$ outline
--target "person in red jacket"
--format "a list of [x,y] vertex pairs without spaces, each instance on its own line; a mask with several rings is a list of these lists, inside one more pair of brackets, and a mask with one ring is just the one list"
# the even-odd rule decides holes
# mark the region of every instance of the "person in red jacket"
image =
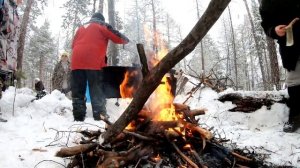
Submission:
[[87,84],[88,82],[90,94],[93,116],[95,120],[100,120],[100,115],[107,118],[108,116],[106,112],[106,101],[105,96],[103,90],[103,73],[102,68],[107,65],[107,60],[106,53],[109,40],[115,43],[120,44],[126,44],[129,42],[128,38],[113,28],[110,24],[105,23],[105,19],[101,13],[97,12],[98,13],[93,14],[89,22],[79,27],[74,37],[72,45],[71,68],[71,87],[72,95],[73,115],[75,121],[84,121],[86,113],[85,94]]

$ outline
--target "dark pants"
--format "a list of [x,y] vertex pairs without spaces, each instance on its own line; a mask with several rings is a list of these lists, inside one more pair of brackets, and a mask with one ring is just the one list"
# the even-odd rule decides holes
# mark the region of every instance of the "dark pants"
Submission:
[[289,120],[289,122],[300,122],[300,85],[297,86],[289,87],[288,88],[288,92],[290,99],[289,97],[288,105],[290,109]]
[[100,118],[100,114],[106,115],[106,101],[105,96],[103,90],[103,72],[100,70],[73,70],[71,73],[71,87],[72,95],[73,113],[74,119],[77,121],[83,121],[85,118],[86,112],[85,95],[86,91],[87,83],[88,82],[92,108],[93,114],[93,116],[95,120],[99,120]]

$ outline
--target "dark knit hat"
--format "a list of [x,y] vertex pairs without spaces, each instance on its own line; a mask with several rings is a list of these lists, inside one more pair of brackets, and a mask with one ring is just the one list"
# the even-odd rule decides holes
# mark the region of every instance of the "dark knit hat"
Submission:
[[105,21],[105,19],[103,15],[99,12],[94,13],[92,16],[92,20],[93,18],[103,21]]

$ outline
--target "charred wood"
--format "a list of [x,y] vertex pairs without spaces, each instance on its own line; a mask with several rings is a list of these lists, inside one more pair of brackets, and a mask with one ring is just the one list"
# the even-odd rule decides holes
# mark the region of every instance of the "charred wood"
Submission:
[[140,61],[142,65],[142,73],[143,77],[147,77],[146,76],[149,72],[149,70],[147,62],[147,56],[146,56],[144,48],[142,44],[137,44],[137,48],[139,55]]

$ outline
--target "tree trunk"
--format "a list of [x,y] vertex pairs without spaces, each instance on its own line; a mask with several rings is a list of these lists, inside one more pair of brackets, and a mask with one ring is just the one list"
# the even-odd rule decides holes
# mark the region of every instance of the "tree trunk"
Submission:
[[157,29],[157,28],[156,24],[157,26],[156,19],[156,10],[154,2],[154,0],[151,0],[152,13],[152,17],[153,31],[153,52],[154,50],[157,55],[158,51],[158,45],[157,32],[158,34]]
[[[231,75],[230,56],[230,48],[228,40],[228,36],[227,31],[226,22],[223,17],[222,23],[223,21],[224,30],[224,34],[226,45],[226,76],[230,76]],[[227,83],[226,84],[227,86]]]
[[270,64],[268,60],[267,51],[266,46],[263,44],[261,44],[259,45],[263,52],[263,57],[265,62],[264,65],[265,63],[266,78],[266,85],[268,90],[270,90],[271,83],[271,79],[270,74],[271,76],[270,69]]
[[104,0],[99,0],[99,4],[98,9],[99,7],[98,11],[102,14],[103,14],[104,2]]
[[275,85],[277,90],[281,89],[280,88],[280,79],[279,66],[278,62],[276,49],[274,40],[269,37],[267,37],[267,44],[269,56],[271,70],[272,84]]
[[96,1],[98,0],[93,0],[93,8],[92,13],[94,14],[96,11]]
[[39,60],[40,58],[39,63],[39,77],[43,82],[45,85],[46,83],[44,76],[44,67],[45,69],[44,62],[44,55],[45,54],[41,53],[40,57]]
[[78,14],[78,9],[76,9],[74,19],[72,33],[72,37],[76,36],[75,35],[75,31],[78,25],[77,26]]
[[154,90],[157,88],[161,80],[165,74],[181,60],[194,50],[197,45],[202,39],[218,19],[224,10],[227,6],[231,0],[211,0],[211,1],[207,9],[201,18],[183,41],[166,55],[151,71],[143,80],[134,97],[130,104],[120,117],[106,132],[101,135],[100,139],[100,143],[107,143],[111,141],[115,137],[124,130],[124,129],[133,119],[137,117],[138,113],[143,107],[145,103]]
[[[118,50],[117,45],[113,44],[115,43],[110,42],[109,45],[109,51],[110,61],[111,65],[118,65],[119,61],[118,56]],[[108,0],[108,12],[109,22],[111,26],[115,28],[116,27],[115,20],[115,0]]]
[[170,46],[171,42],[171,38],[170,35],[171,37],[170,32],[170,27],[171,29],[170,25],[170,21],[169,17],[170,19],[169,14],[167,14],[166,17],[167,21],[166,21],[167,35],[167,39],[168,49]]
[[235,76],[235,86],[236,88],[234,89],[238,90],[239,83],[238,82],[238,75],[237,60],[236,46],[235,43],[235,36],[233,26],[232,20],[230,7],[228,5],[228,9],[229,15],[230,23],[232,38],[232,42],[233,50],[234,60]]
[[[29,22],[29,17],[33,2],[35,1],[33,0],[27,0],[26,6],[25,9],[23,16],[22,22],[20,27],[20,31],[18,43],[17,54],[17,70],[19,73],[20,75],[22,72],[23,64],[23,60],[24,48],[26,35],[27,31],[27,27]],[[17,85],[20,89],[21,85],[21,79],[19,75],[17,78]]]
[[[269,55],[270,64],[271,72],[271,79],[272,83],[276,88],[277,90],[281,89],[280,84],[280,76],[278,60],[277,58],[276,45],[273,39],[267,36],[266,35],[267,44],[267,48]],[[258,0],[258,1],[261,6],[261,0]]]
[[259,58],[259,61],[262,77],[264,90],[267,90],[267,86],[266,77],[263,64],[263,56],[261,51],[259,47],[259,42],[258,38],[255,33],[255,29],[252,17],[250,11],[248,4],[246,0],[243,0],[246,7],[247,12],[249,19],[251,27],[253,38],[254,38],[255,46],[258,58]]
[[[201,68],[202,67],[200,76],[202,76],[202,82],[204,82],[205,74],[205,62],[204,53],[203,40],[200,41],[201,55],[201,60],[202,64]],[[200,14],[198,0],[196,0],[197,14],[197,18],[200,19]]]
[[137,42],[141,42],[140,33],[140,23],[141,23],[138,11],[138,0],[135,0],[135,7],[136,21],[136,28],[137,38]]

